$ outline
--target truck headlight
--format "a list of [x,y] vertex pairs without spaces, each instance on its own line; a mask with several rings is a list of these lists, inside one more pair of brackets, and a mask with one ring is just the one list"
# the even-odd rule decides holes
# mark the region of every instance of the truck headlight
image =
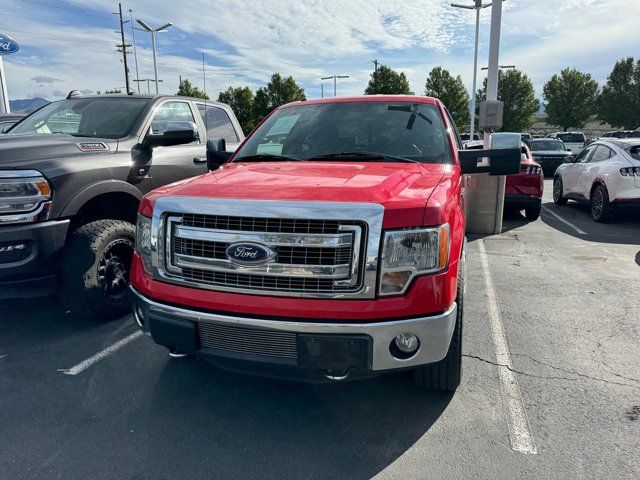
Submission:
[[382,250],[379,295],[386,295],[402,294],[415,276],[420,275],[440,272],[446,268],[448,261],[450,239],[449,233],[450,229],[448,223],[437,227],[390,231],[384,232],[383,246]]
[[140,256],[142,260],[144,268],[147,273],[151,273],[151,219],[138,213],[136,225],[136,251]]
[[[33,170],[15,170],[13,171],[0,171],[0,221],[15,222],[35,221],[45,219],[48,214],[51,191],[50,185],[40,172]],[[33,216],[25,215],[34,212]]]

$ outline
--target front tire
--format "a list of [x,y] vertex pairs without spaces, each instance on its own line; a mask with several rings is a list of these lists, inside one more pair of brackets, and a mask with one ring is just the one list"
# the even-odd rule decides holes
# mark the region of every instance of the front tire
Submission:
[[607,190],[604,185],[600,184],[593,189],[590,200],[590,208],[593,220],[600,223],[606,223],[610,221],[612,217],[612,208],[610,203]]
[[443,360],[437,363],[420,367],[413,370],[414,380],[419,387],[439,391],[455,391],[461,382],[462,374],[462,347],[464,291],[464,272],[461,264],[458,273],[457,298],[456,297],[457,308],[456,323],[447,355]]
[[560,176],[555,176],[553,183],[553,199],[555,204],[561,206],[567,204],[567,198],[563,196],[563,184],[562,180]]
[[80,227],[71,234],[63,253],[60,268],[61,285],[59,298],[66,310],[93,320],[109,320],[123,316],[129,311],[128,291],[129,274],[135,241],[135,226],[126,221],[109,219],[91,222]]

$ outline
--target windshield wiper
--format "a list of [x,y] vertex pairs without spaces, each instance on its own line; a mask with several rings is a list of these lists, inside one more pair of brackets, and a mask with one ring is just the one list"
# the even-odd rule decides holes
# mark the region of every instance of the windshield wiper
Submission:
[[315,156],[305,159],[309,161],[318,160],[343,159],[351,158],[363,161],[386,161],[412,163],[421,163],[419,161],[403,157],[389,155],[380,153],[360,151],[353,152],[342,152]]
[[237,158],[233,159],[233,163],[238,162],[268,162],[291,161],[301,161],[304,159],[288,156],[277,155],[267,154],[256,154],[254,155],[250,155]]

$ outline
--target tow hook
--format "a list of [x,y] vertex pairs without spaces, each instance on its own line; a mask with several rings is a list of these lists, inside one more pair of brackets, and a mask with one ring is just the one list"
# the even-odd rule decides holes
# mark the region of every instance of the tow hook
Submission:
[[344,380],[348,377],[350,373],[349,371],[331,370],[327,370],[325,373],[325,377],[330,380],[338,382]]

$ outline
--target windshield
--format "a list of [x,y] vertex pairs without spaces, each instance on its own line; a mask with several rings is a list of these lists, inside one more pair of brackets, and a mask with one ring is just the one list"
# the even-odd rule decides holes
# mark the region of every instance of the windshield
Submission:
[[103,98],[87,98],[69,99],[52,103],[35,112],[13,128],[8,133],[13,135],[26,134],[68,134],[80,137],[115,138],[126,137],[151,99],[129,97]]
[[531,146],[531,151],[564,151],[565,149],[563,142],[556,140],[533,140]]
[[566,143],[584,143],[586,139],[583,133],[558,133],[557,136],[558,139]]
[[426,163],[452,163],[452,158],[447,135],[439,110],[432,104],[397,102],[344,102],[336,103],[302,105],[278,110],[261,125],[238,152],[233,161],[240,161],[244,158],[259,156],[285,156],[291,159],[307,160],[314,157],[363,152],[398,157]]

